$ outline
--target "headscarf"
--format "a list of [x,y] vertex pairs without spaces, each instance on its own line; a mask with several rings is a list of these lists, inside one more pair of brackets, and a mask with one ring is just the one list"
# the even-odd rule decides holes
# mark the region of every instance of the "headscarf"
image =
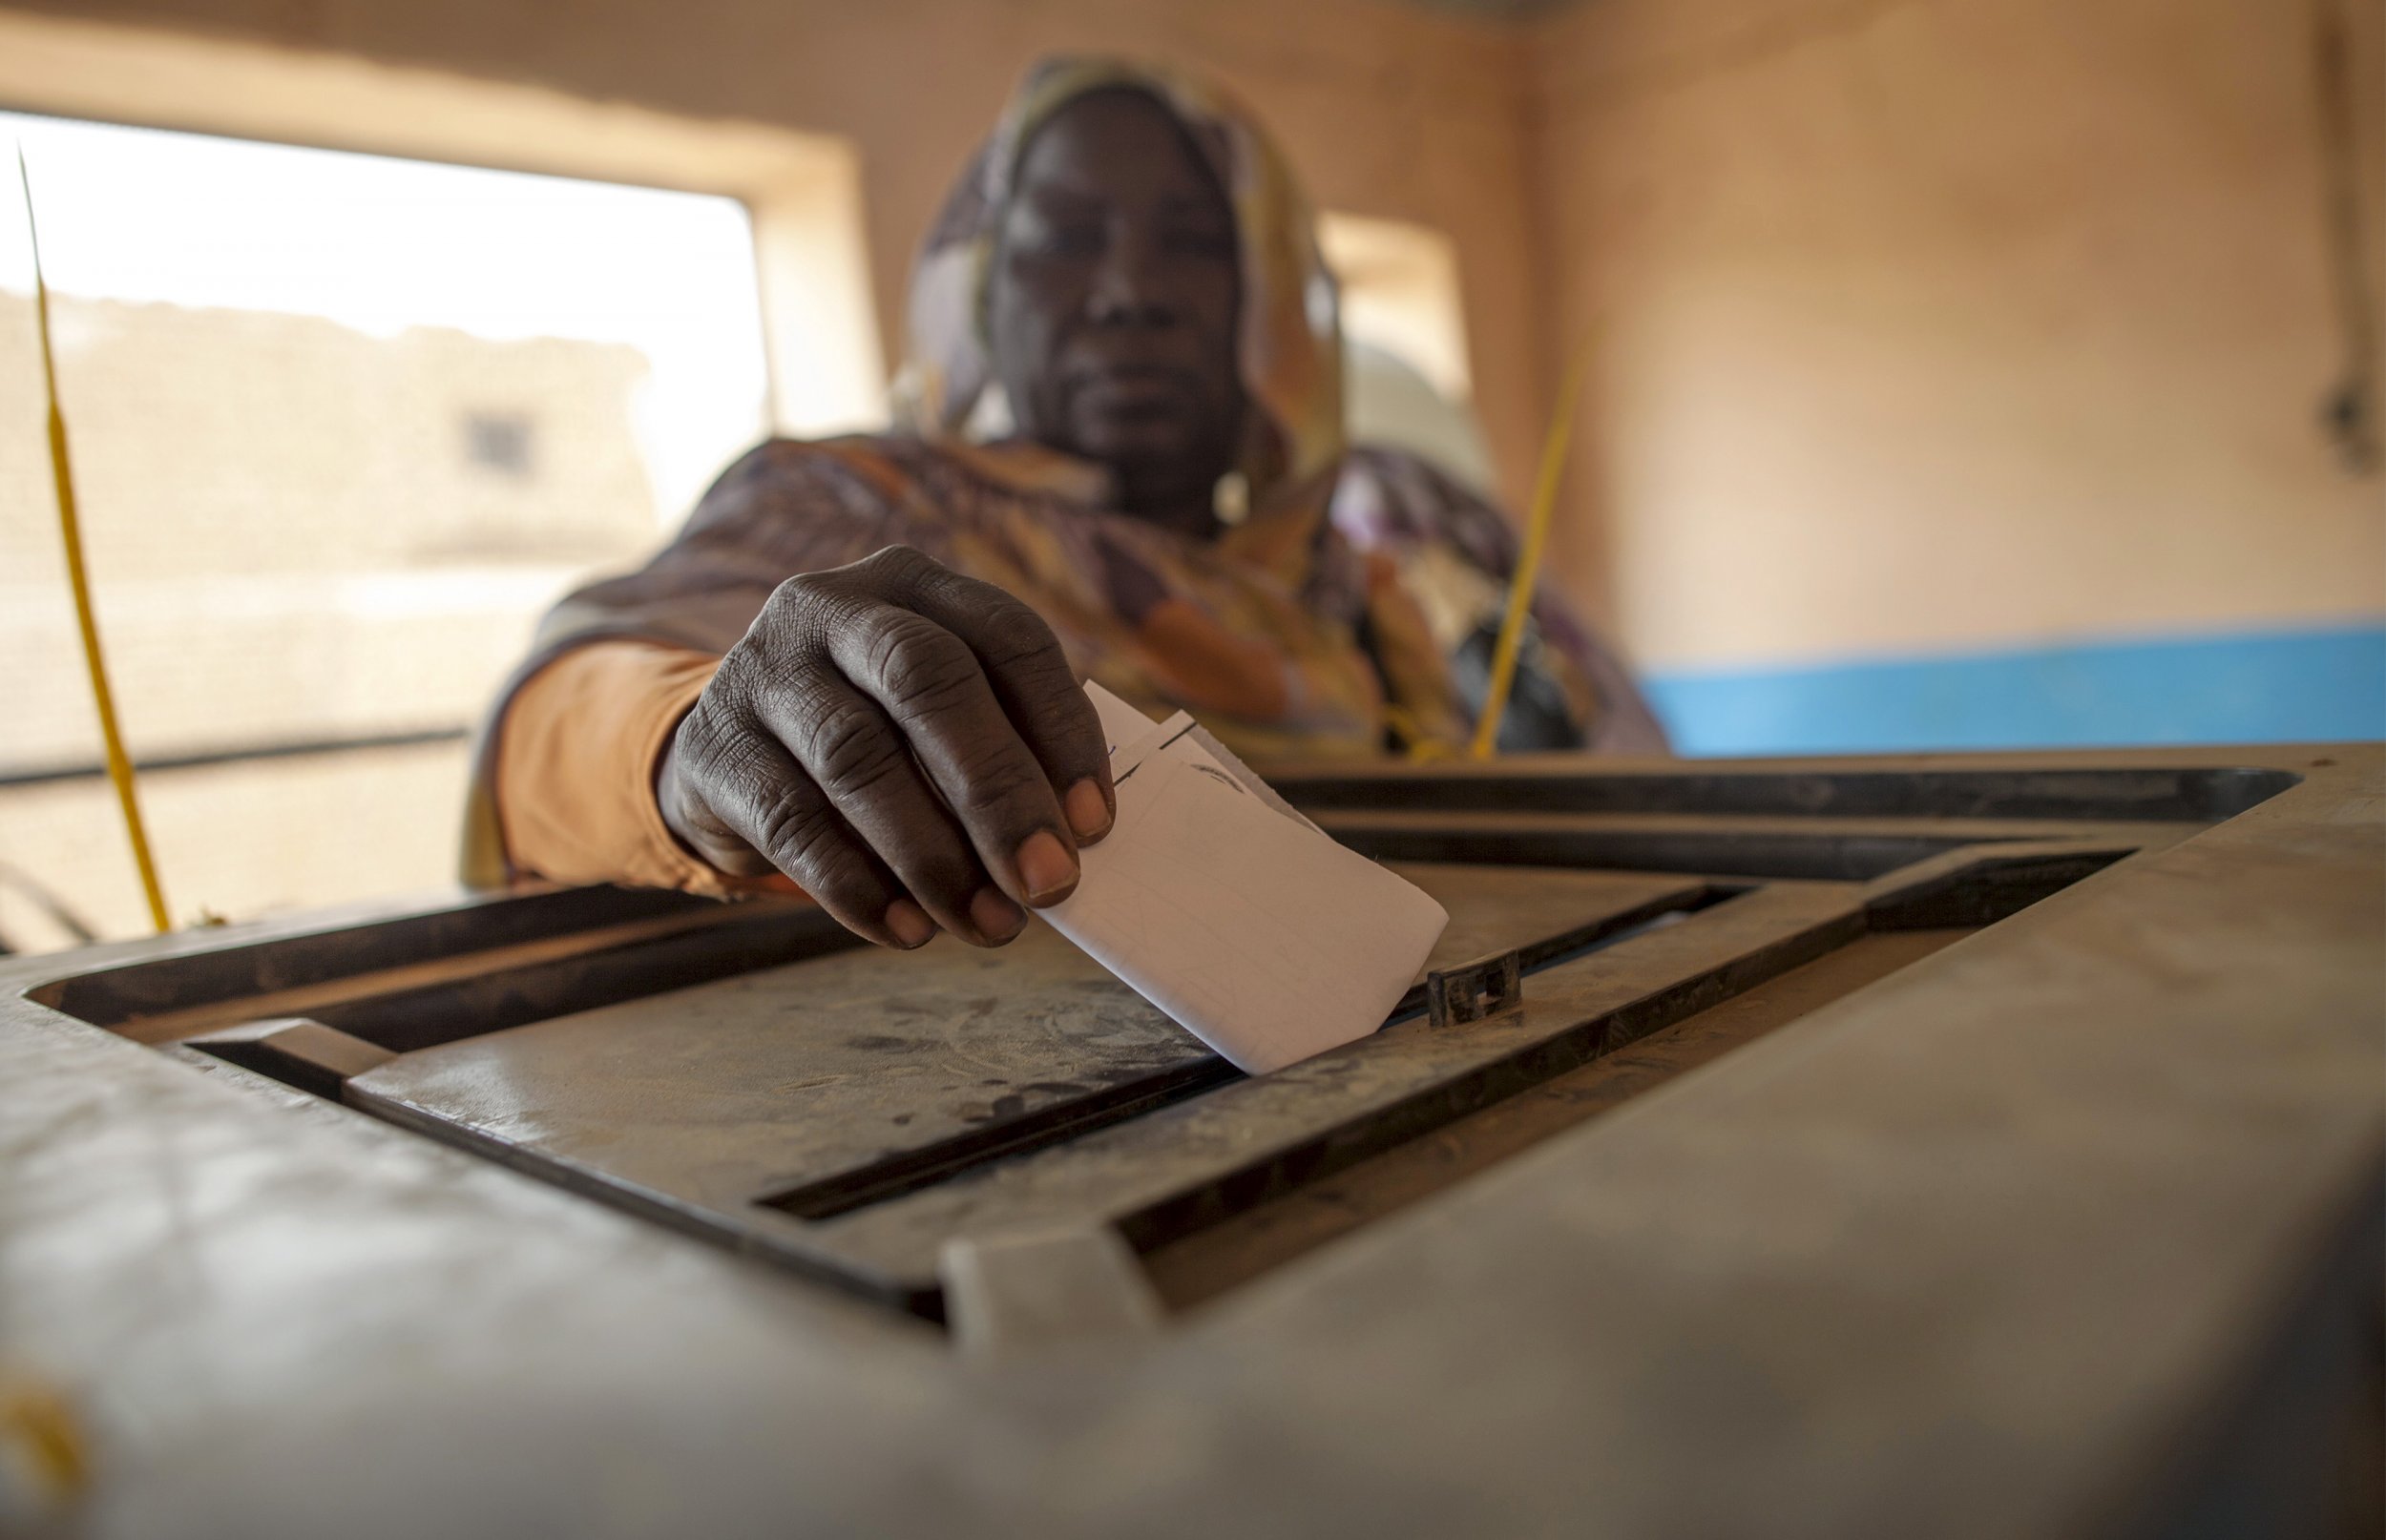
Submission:
[[915,264],[908,311],[907,355],[893,390],[898,428],[933,440],[971,440],[1008,428],[1008,410],[987,352],[984,301],[993,248],[1024,149],[1036,131],[1070,103],[1096,92],[1128,90],[1150,96],[1180,123],[1229,198],[1238,236],[1243,287],[1237,355],[1252,412],[1236,463],[1255,520],[1313,511],[1326,495],[1345,451],[1343,368],[1336,286],[1316,244],[1314,214],[1278,148],[1245,108],[1218,87],[1156,66],[1100,57],[1062,56],[1035,65],[948,198]]

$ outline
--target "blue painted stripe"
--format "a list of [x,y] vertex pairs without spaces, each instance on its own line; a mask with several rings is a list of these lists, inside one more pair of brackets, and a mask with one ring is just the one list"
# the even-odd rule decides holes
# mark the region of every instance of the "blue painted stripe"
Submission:
[[1778,755],[2226,742],[2322,741],[2386,738],[2386,624],[2313,631],[2090,643],[1977,655],[1873,660],[1808,667],[1661,673],[1645,679],[1648,694],[1684,755]]

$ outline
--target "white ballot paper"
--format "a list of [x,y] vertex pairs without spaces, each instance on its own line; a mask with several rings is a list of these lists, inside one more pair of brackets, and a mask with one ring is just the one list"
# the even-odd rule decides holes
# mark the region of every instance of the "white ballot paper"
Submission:
[[1109,741],[1118,817],[1107,838],[1082,849],[1080,884],[1067,901],[1036,912],[1151,1003],[1245,1072],[1262,1074],[1373,1032],[1414,981],[1449,919],[1439,905],[1414,885],[1333,841],[1293,809],[1183,712],[1158,724],[1104,689],[1087,684]]

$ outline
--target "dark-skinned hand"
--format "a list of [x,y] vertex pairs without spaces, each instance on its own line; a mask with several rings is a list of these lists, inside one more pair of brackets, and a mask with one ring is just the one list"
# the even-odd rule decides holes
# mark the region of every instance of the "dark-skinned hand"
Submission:
[[779,586],[678,728],[657,776],[657,800],[667,825],[698,857],[735,876],[784,872],[848,929],[875,943],[907,948],[926,943],[938,926],[975,945],[1001,946],[1024,927],[1025,909],[1064,900],[1078,882],[1078,846],[1108,832],[1116,808],[1102,730],[1048,625],[1030,608],[996,587],[958,574],[911,548],[891,547],[850,566],[795,577]]

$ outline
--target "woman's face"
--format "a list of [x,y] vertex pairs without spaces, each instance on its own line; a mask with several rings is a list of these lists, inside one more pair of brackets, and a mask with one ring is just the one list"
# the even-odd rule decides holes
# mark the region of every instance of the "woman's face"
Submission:
[[1208,510],[1215,482],[1233,465],[1245,405],[1235,354],[1241,290],[1236,225],[1225,194],[1175,118],[1141,93],[1114,89],[1078,97],[1040,126],[1022,152],[1013,196],[998,227],[986,301],[992,358],[1022,434],[1107,467],[1117,475],[1125,510],[1165,519]]

